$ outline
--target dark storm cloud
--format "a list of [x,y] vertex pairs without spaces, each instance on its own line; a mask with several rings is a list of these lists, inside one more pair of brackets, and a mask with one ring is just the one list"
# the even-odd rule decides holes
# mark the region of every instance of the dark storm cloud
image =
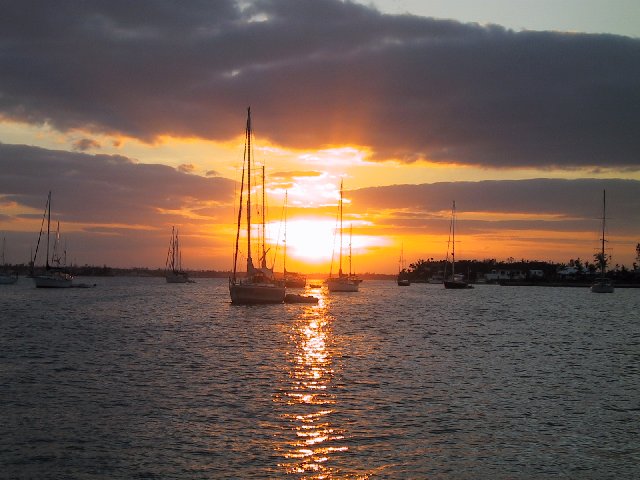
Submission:
[[640,39],[608,35],[567,34],[554,32],[513,32],[497,26],[481,26],[406,15],[384,15],[369,7],[336,0],[223,1],[76,1],[5,1],[0,18],[0,116],[35,123],[47,122],[59,129],[83,128],[99,132],[121,133],[149,140],[162,133],[225,140],[238,133],[246,105],[254,106],[254,122],[259,133],[286,147],[309,148],[350,143],[370,147],[375,159],[393,158],[409,162],[422,159],[489,166],[588,166],[640,168]]
[[[637,227],[640,223],[640,181],[615,179],[581,179],[569,180],[540,178],[540,179],[482,181],[476,182],[445,182],[417,185],[398,185],[368,188],[350,191],[345,194],[359,210],[372,213],[384,211],[391,225],[412,228],[424,228],[425,222],[447,220],[455,199],[457,212],[486,213],[489,220],[465,220],[465,230],[469,232],[476,228],[481,231],[512,229],[518,230],[535,229],[554,231],[565,231],[596,230],[602,215],[602,192],[606,189],[609,223],[616,232],[637,235]],[[512,214],[514,218],[503,218],[503,214]]]
[[110,155],[90,155],[82,153],[49,150],[21,145],[0,145],[0,189],[4,202],[11,202],[39,210],[44,208],[48,191],[53,191],[53,213],[67,222],[104,225],[117,224],[127,224],[134,228],[150,226],[154,228],[161,226],[166,222],[176,221],[180,210],[195,210],[207,205],[226,204],[233,198],[233,181],[221,178],[205,177],[189,174],[168,166],[156,164],[138,164],[125,157]]

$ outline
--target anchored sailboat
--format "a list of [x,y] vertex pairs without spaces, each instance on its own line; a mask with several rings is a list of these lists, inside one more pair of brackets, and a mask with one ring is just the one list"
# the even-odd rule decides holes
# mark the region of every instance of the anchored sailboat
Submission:
[[613,293],[614,291],[612,280],[606,277],[606,270],[607,260],[605,250],[605,228],[606,206],[606,193],[603,189],[603,205],[602,228],[601,247],[601,251],[597,256],[600,268],[600,275],[591,286],[591,292],[596,293]]
[[344,274],[342,270],[343,235],[343,221],[342,217],[343,209],[343,184],[341,180],[339,208],[340,228],[339,226],[340,234],[339,267],[338,277],[329,277],[326,282],[329,292],[357,292],[359,289],[359,284],[363,281],[352,273],[351,262],[351,238],[349,245],[349,274]]
[[455,235],[456,211],[455,200],[453,202],[451,217],[450,229],[452,249],[452,271],[450,277],[447,278],[446,271],[443,282],[446,289],[463,289],[474,288],[464,280],[462,275],[455,275]]
[[178,234],[178,230],[174,227],[172,227],[172,233],[168,252],[166,261],[165,276],[167,283],[192,283],[193,281],[189,279],[188,275],[189,274],[182,269],[182,258]]
[[406,271],[405,264],[403,249],[403,244],[401,250],[399,261],[399,267],[397,279],[397,286],[410,286],[410,281],[408,277],[408,272]]
[[[256,268],[253,264],[251,249],[251,195],[252,131],[250,107],[248,109],[245,136],[245,145],[237,228],[232,276],[229,280],[229,289],[232,303],[239,304],[283,303],[285,298],[285,289],[284,282],[275,279],[272,268],[268,268],[266,264],[266,251],[264,234],[262,240],[262,253],[260,267]],[[237,265],[242,218],[245,181],[245,165],[247,174],[246,179],[247,196],[246,207],[247,255],[247,266],[246,277],[240,278],[237,271]],[[261,212],[263,228],[265,211],[263,207]],[[264,174],[263,176],[263,205],[264,203]]]
[[47,223],[47,236],[45,273],[33,276],[36,287],[41,288],[67,288],[72,287],[73,276],[64,270],[61,259],[57,251],[59,242],[59,222],[53,250],[52,261],[56,266],[51,266],[49,262],[50,240],[51,206],[51,191],[49,192],[37,245],[32,264],[35,265],[41,238],[43,233],[44,220],[46,217]]

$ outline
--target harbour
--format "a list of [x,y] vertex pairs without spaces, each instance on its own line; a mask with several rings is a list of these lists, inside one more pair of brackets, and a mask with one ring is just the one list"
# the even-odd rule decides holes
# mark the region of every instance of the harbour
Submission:
[[226,279],[200,279],[194,284],[168,285],[163,278],[95,277],[96,289],[36,290],[27,278],[0,290],[2,317],[2,406],[6,420],[2,427],[0,454],[7,478],[439,478],[634,478],[640,453],[638,390],[640,386],[640,326],[636,320],[640,301],[634,289],[620,289],[613,295],[591,295],[587,288],[543,289],[481,285],[470,291],[448,292],[441,285],[417,284],[401,289],[392,281],[366,280],[358,294],[328,293],[325,287],[305,290],[320,298],[319,304],[231,305]]

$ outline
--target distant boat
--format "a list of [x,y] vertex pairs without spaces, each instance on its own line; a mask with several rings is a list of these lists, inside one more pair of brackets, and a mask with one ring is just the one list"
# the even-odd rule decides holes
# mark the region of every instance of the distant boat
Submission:
[[285,303],[308,303],[316,304],[320,301],[317,297],[310,295],[307,296],[298,294],[293,294],[287,293],[284,298]]
[[13,284],[17,282],[18,278],[17,272],[10,271],[6,263],[5,256],[5,239],[3,236],[2,245],[2,249],[0,253],[0,268],[3,270],[0,270],[0,285],[4,285]]
[[[72,287],[73,276],[65,268],[61,258],[58,251],[59,245],[59,221],[56,234],[56,238],[53,249],[52,260],[53,266],[49,263],[50,243],[51,203],[51,190],[48,195],[48,199],[45,208],[45,216],[47,220],[47,235],[46,254],[45,271],[43,274],[33,275],[35,285],[39,288],[68,288]],[[44,216],[32,264],[35,265],[41,238],[43,233]]]
[[[245,135],[245,144],[241,186],[239,204],[237,230],[235,246],[233,271],[232,276],[229,280],[229,290],[232,304],[258,304],[283,303],[285,299],[285,288],[284,281],[275,280],[273,269],[267,268],[266,261],[266,249],[264,243],[264,234],[262,241],[262,256],[259,269],[255,267],[252,260],[251,231],[251,195],[252,129],[250,108],[248,108]],[[246,206],[247,258],[246,277],[240,278],[237,271],[237,265],[242,217],[242,212]],[[245,166],[247,171],[246,180],[247,198],[246,205],[244,204]],[[263,231],[265,224],[265,212],[263,208],[261,210]],[[264,208],[264,172],[263,174],[263,206]]]
[[606,277],[606,267],[607,261],[605,251],[605,228],[606,206],[606,191],[603,191],[603,206],[602,227],[601,248],[601,252],[597,255],[600,267],[600,275],[590,287],[592,293],[614,293],[614,288],[613,283],[610,279]]
[[172,227],[172,233],[165,266],[165,277],[167,283],[192,283],[193,281],[189,279],[188,275],[189,274],[182,269],[182,255],[181,255],[178,231],[175,227]]
[[343,220],[342,216],[343,210],[343,184],[341,180],[340,191],[339,211],[340,227],[339,226],[340,234],[339,265],[339,272],[337,277],[329,277],[326,281],[329,292],[358,292],[360,283],[363,281],[351,272],[351,239],[349,245],[349,274],[344,274],[342,270],[343,234]]
[[399,266],[397,280],[397,286],[410,286],[410,281],[408,277],[408,273],[405,268],[404,259],[403,248],[402,244],[401,251],[399,262]]
[[452,269],[450,277],[447,278],[446,273],[445,274],[443,282],[445,289],[463,289],[474,288],[466,282],[461,274],[455,275],[455,235],[456,213],[455,201],[453,201],[450,228],[452,251]]

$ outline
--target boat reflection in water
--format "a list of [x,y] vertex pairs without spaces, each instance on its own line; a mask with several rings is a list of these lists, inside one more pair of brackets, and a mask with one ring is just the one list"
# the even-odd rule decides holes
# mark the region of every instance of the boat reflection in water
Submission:
[[275,400],[282,403],[283,416],[287,424],[287,430],[282,434],[289,438],[281,439],[282,456],[287,460],[280,464],[287,474],[298,475],[310,475],[303,478],[329,478],[338,473],[337,469],[331,467],[331,456],[349,449],[344,444],[344,432],[331,425],[331,418],[336,404],[333,363],[331,345],[331,321],[326,312],[325,300],[324,296],[317,305],[300,307],[301,310],[290,333],[291,354],[289,376],[289,384]]

